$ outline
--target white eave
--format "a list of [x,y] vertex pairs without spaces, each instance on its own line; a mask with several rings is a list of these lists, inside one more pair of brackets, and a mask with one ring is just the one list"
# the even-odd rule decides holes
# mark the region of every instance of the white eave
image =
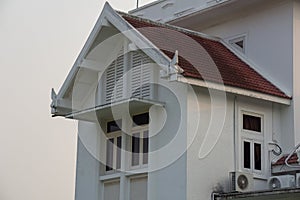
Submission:
[[[165,103],[151,100],[132,97],[133,98],[126,99],[97,106],[78,111],[74,111],[70,113],[69,113],[64,117],[71,119],[81,120],[84,121],[95,122],[101,118],[103,117],[107,119],[108,118],[113,118],[112,114],[112,110],[113,110],[117,113],[114,114],[121,113],[120,111],[123,110],[127,111],[131,109],[142,110],[143,112],[149,110],[151,106],[155,105],[156,106],[160,106],[164,107]],[[129,104],[133,104],[134,106],[135,107],[130,107]]]
[[286,98],[276,96],[262,93],[245,89],[229,86],[224,85],[216,83],[209,82],[197,79],[191,78],[182,77],[178,77],[178,81],[192,85],[203,87],[210,89],[212,89],[226,92],[239,95],[260,99],[272,102],[286,105],[290,105],[291,104],[291,100]]

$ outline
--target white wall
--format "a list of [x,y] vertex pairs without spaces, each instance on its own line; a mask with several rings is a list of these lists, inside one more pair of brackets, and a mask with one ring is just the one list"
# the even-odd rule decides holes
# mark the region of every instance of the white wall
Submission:
[[[211,194],[215,187],[218,187],[219,183],[225,191],[229,191],[229,172],[234,171],[235,170],[234,149],[234,122],[233,120],[234,116],[233,97],[229,97],[226,102],[220,102],[220,115],[212,118],[212,107],[210,95],[207,89],[194,88],[194,90],[189,90],[188,101],[188,138],[193,137],[195,128],[194,126],[195,122],[195,118],[200,112],[200,117],[198,122],[199,126],[195,137],[192,144],[188,149],[187,154],[187,200],[205,200],[209,199]],[[209,129],[209,136],[216,134],[215,130],[210,129],[210,122],[213,127],[221,126],[222,129],[220,137],[213,149],[208,155],[201,159],[199,157],[200,148]],[[223,109],[226,109],[221,104],[227,105],[225,122],[223,127],[222,120],[215,120],[218,118],[222,118]],[[205,141],[214,145],[214,141]],[[193,98],[195,92],[197,95],[197,99]],[[222,92],[216,96],[222,96]]]
[[75,199],[78,200],[94,199],[98,199],[99,185],[99,173],[100,165],[98,157],[99,151],[100,150],[98,129],[96,124],[87,122],[80,121],[78,124],[78,140],[77,155],[76,178]]
[[294,125],[295,132],[295,136],[296,144],[300,143],[300,123],[298,123],[300,118],[300,81],[299,77],[300,73],[300,26],[300,1],[294,1],[294,31],[293,35],[294,43],[293,41],[294,46],[293,61],[294,69],[293,73],[294,77],[293,76],[294,86],[294,93],[293,97],[294,101],[293,102],[294,109],[294,113],[295,127]]
[[[165,103],[165,108],[150,108],[150,135],[152,135],[149,142],[150,153],[149,158],[149,165],[148,167],[150,172],[148,176],[148,200],[163,200],[167,199],[178,200],[185,200],[187,192],[186,189],[187,185],[186,180],[186,151],[187,111],[186,109],[187,105],[187,88],[185,84],[174,82],[169,82],[161,79],[158,87],[157,100]],[[165,113],[166,118],[162,117]]]
[[[226,94],[226,98],[225,102],[216,102],[218,112],[213,114],[212,98],[212,94],[218,96],[222,99],[222,93],[216,91],[209,93],[207,89],[201,88],[193,87],[194,90],[189,90],[188,97],[188,129],[187,136],[189,141],[194,136],[195,124],[195,119],[199,119],[199,124],[197,134],[187,152],[187,200],[202,200],[209,199],[212,192],[221,188],[226,192],[230,191],[229,184],[229,172],[236,171],[243,171],[240,163],[241,151],[238,144],[240,143],[239,134],[240,127],[238,124],[240,116],[239,115],[243,109],[263,114],[264,146],[263,154],[264,162],[264,175],[254,175],[254,186],[253,190],[262,190],[267,189],[267,179],[271,174],[271,161],[279,158],[274,156],[270,152],[274,147],[267,144],[276,139],[281,146],[282,134],[280,125],[280,105],[269,102],[241,96],[236,97],[231,94]],[[222,127],[219,139],[210,153],[202,159],[199,158],[199,151],[203,142],[207,131],[209,136],[217,134],[216,131],[218,126]],[[225,112],[224,125],[222,119],[222,112],[224,112],[224,103],[226,108]],[[210,140],[205,141],[213,145],[215,143]],[[213,128],[208,126],[211,120]],[[197,100],[192,97],[197,93]],[[211,117],[215,114],[218,116]],[[200,118],[196,117],[200,114]]]
[[[253,64],[252,66],[265,77],[289,95],[293,95],[294,101],[291,106],[281,106],[281,125],[283,134],[282,139],[283,148],[287,154],[296,144],[300,142],[300,138],[297,134],[296,129],[298,125],[295,122],[298,116],[297,101],[297,80],[296,76],[297,72],[295,67],[293,68],[298,61],[298,56],[294,56],[294,65],[293,62],[293,55],[297,55],[293,51],[293,3],[290,1],[280,1],[276,3],[255,8],[255,11],[241,13],[239,17],[234,20],[219,24],[204,30],[195,28],[197,30],[210,35],[215,35],[225,39],[225,40],[242,34],[246,34],[246,50],[245,57]],[[294,41],[295,45],[298,42]]]
[[[215,1],[205,0],[191,0],[187,1],[181,0],[161,0],[159,1],[154,1],[154,2],[147,5],[134,10],[130,11],[131,14],[138,16],[156,21],[166,22],[188,14],[208,7],[216,4],[216,2]],[[223,2],[227,1],[228,0],[223,0]]]
[[252,12],[247,14],[241,13],[240,16],[235,19],[203,30],[196,27],[194,29],[207,34],[217,36],[226,39],[242,34],[246,34],[247,38],[246,49],[246,57],[253,62],[266,77],[271,79],[275,84],[279,86],[290,94],[293,92],[293,84],[292,59],[293,51],[292,47],[293,43],[292,36],[292,4],[289,0],[284,2],[270,5],[266,8],[262,7],[253,8]]

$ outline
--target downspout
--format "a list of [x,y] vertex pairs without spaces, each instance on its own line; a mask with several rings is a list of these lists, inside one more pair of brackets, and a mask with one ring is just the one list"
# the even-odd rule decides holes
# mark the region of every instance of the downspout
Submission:
[[236,146],[237,146],[236,141],[236,103],[237,97],[235,94],[234,99],[234,104],[233,119],[233,135],[234,151],[234,171],[238,170],[237,169],[237,166],[236,161],[237,157],[236,155],[237,151]]

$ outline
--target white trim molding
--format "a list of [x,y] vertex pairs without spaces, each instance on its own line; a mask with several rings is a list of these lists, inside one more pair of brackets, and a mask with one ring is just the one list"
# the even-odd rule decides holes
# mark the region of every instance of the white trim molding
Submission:
[[291,100],[286,98],[283,98],[271,95],[249,90],[235,87],[223,85],[221,84],[204,81],[191,78],[187,78],[180,76],[179,78],[178,76],[178,81],[192,85],[208,88],[209,89],[213,89],[226,92],[240,95],[268,101],[286,105],[291,105]]

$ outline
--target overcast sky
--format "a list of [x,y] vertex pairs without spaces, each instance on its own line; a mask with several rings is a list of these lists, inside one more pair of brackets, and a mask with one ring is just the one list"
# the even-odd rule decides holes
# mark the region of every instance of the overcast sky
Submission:
[[[77,126],[74,121],[50,117],[50,91],[52,87],[58,91],[86,40],[102,9],[105,2],[100,0],[0,0],[0,59],[1,74],[0,82],[1,104],[0,149],[0,200],[74,200],[74,195],[77,131]],[[110,0],[111,5],[116,9],[126,11],[135,8],[136,0]],[[140,0],[141,5],[152,1],[150,0]]]

